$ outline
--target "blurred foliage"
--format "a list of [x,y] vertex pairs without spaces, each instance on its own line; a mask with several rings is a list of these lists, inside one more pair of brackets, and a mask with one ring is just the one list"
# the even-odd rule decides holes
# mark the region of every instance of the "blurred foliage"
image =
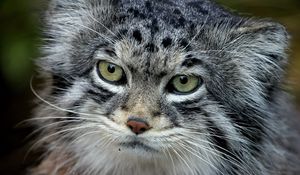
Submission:
[[[20,89],[28,87],[30,76],[32,75],[34,59],[38,56],[39,34],[40,20],[40,11],[42,4],[48,2],[45,0],[0,0],[0,20],[1,24],[0,31],[0,72],[11,88]],[[298,97],[299,105],[300,103],[300,19],[300,0],[220,0],[216,0],[228,8],[245,16],[269,17],[280,22],[285,25],[292,36],[291,55],[291,64],[288,73],[288,80],[292,87],[290,91]]]
[[19,1],[9,0],[0,0],[0,21],[1,25],[0,30],[0,69],[1,73],[8,85],[16,90],[22,91],[24,87],[28,87],[30,77],[32,73],[33,66],[32,65],[34,59],[37,55],[38,33],[37,25],[38,27],[38,21],[39,21],[36,13],[34,13],[37,3],[35,3],[35,0],[23,0]]

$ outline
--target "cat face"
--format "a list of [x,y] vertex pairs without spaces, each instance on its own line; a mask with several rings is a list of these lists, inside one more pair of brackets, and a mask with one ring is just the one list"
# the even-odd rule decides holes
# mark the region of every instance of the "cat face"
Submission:
[[[143,162],[172,162],[174,169],[178,164],[195,172],[206,172],[215,171],[215,166],[224,166],[223,161],[227,160],[234,164],[240,160],[233,152],[245,152],[242,154],[255,154],[265,137],[265,129],[267,118],[263,118],[268,104],[272,98],[272,90],[277,88],[282,76],[282,69],[286,61],[284,53],[287,37],[283,27],[270,21],[255,21],[233,16],[211,3],[197,8],[190,2],[181,2],[177,4],[162,2],[141,1],[133,3],[128,2],[84,1],[56,1],[50,10],[48,35],[50,42],[44,48],[45,57],[40,59],[40,64],[43,70],[52,76],[52,86],[49,101],[64,111],[47,109],[44,115],[61,116],[61,120],[49,121],[54,124],[44,130],[60,132],[60,137],[50,137],[56,144],[72,150],[84,162],[91,165],[105,167],[112,162],[121,166],[121,161],[136,160]],[[216,8],[214,12],[207,14],[211,8]],[[111,162],[106,166],[105,162]]]

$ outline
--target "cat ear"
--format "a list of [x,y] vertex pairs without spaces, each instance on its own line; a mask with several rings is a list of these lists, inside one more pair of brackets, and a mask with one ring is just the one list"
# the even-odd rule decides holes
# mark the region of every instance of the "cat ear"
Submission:
[[275,93],[281,86],[283,80],[285,67],[287,64],[287,56],[286,51],[288,47],[288,42],[289,36],[285,28],[280,24],[267,20],[258,20],[252,19],[248,20],[243,20],[238,22],[233,20],[228,22],[226,21],[221,25],[216,25],[222,29],[213,31],[218,31],[217,35],[213,35],[217,40],[213,46],[222,51],[216,58],[215,63],[216,68],[211,70],[218,72],[214,75],[212,72],[212,81],[210,87],[217,98],[237,110],[243,110],[252,105],[255,106],[264,107],[266,101],[272,100]]
[[268,20],[249,20],[237,28],[236,32],[240,33],[242,35],[247,35],[253,38],[252,42],[258,45],[256,46],[261,46],[265,51],[270,52],[282,52],[286,49],[289,36],[284,26],[278,23]]
[[241,23],[234,31],[234,38],[231,42],[234,48],[234,52],[239,53],[239,60],[243,67],[258,77],[264,77],[267,79],[277,79],[283,76],[283,69],[285,68],[287,61],[287,57],[286,52],[288,45],[289,36],[284,26],[278,23],[267,20],[257,20],[251,19]]
[[49,5],[48,12],[46,15],[46,21],[51,24],[63,27],[69,25],[75,29],[87,23],[94,22],[102,22],[111,18],[114,13],[116,7],[117,7],[119,0],[52,0]]
[[[256,104],[260,104],[260,96],[262,95],[267,98],[271,98],[274,89],[278,89],[281,85],[284,75],[284,70],[287,63],[287,56],[286,51],[288,47],[288,42],[289,36],[284,26],[269,20],[261,20],[250,19],[246,20],[243,20],[239,22],[233,21],[227,22],[224,26],[220,26],[223,30],[219,30],[221,34],[215,36],[214,38],[219,38],[216,45],[220,44],[218,50],[226,51],[222,55],[218,56],[225,60],[229,60],[229,62],[218,62],[219,69],[224,78],[220,84],[214,87],[227,85],[228,89],[224,88],[220,89],[220,93],[224,89],[228,91],[223,94],[232,94],[232,96],[239,96],[240,99],[249,99],[247,101],[255,101]],[[227,99],[224,101],[233,101],[233,99]],[[233,105],[242,104],[240,101]],[[224,36],[224,30],[228,34]]]
[[262,63],[262,65],[268,64],[281,67],[286,63],[287,59],[286,52],[288,45],[289,36],[284,26],[278,23],[267,20],[248,20],[241,24],[234,32],[238,39],[237,40],[239,44],[240,49],[242,49],[245,54],[253,54],[252,58],[253,57],[258,57],[257,60]]
[[[100,36],[102,31],[106,31],[105,27],[110,23],[114,15],[115,9],[118,4],[118,0],[51,0],[45,16],[45,26],[44,35],[45,41],[47,41],[42,49],[43,57],[39,59],[37,64],[43,69],[51,72],[64,71],[72,68],[74,64],[74,60],[75,56],[70,54],[77,51],[78,47],[74,46],[75,44],[80,45],[81,41],[83,44],[85,40],[95,37],[93,35]],[[89,32],[94,35],[85,34],[82,38],[83,32],[81,31]]]
[[244,80],[245,87],[250,88],[246,91],[249,91],[248,95],[252,95],[254,97],[259,95],[257,94],[263,94],[267,99],[271,99],[274,91],[282,86],[281,84],[284,80],[285,70],[288,59],[286,52],[288,48],[288,44],[289,36],[284,26],[278,23],[267,20],[257,20],[251,19],[244,22],[236,28],[233,32],[235,36],[232,42],[234,46],[233,53],[237,53],[238,57],[235,61],[239,68],[241,76]]
[[96,14],[103,14],[102,12],[106,11],[111,10],[118,5],[119,0],[52,0],[49,2],[48,11],[49,16],[51,16],[59,13],[59,14],[63,15],[63,14],[71,16],[77,14],[77,16],[84,16],[87,12],[87,11],[91,14],[95,15]]
[[52,7],[65,8],[69,7],[73,5],[77,5],[78,7],[82,5],[86,5],[88,4],[92,6],[94,5],[109,6],[113,6],[118,4],[119,0],[50,0],[49,4],[51,8]]

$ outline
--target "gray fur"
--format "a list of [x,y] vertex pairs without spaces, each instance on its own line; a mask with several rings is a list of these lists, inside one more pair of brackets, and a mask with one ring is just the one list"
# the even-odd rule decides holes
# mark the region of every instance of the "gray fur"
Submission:
[[[239,174],[260,175],[295,175],[299,173],[297,165],[298,157],[286,147],[295,136],[288,126],[286,117],[292,110],[287,96],[281,89],[284,78],[284,71],[288,60],[285,52],[288,47],[288,34],[282,25],[266,19],[249,19],[234,15],[208,0],[165,0],[161,1],[129,0],[52,0],[46,17],[45,44],[42,50],[45,55],[38,60],[42,75],[49,79],[41,95],[36,94],[44,103],[37,109],[35,121],[36,127],[41,128],[41,135],[34,147],[46,149],[43,163],[33,170],[32,174],[68,174],[104,175],[141,174],[150,175],[154,174],[171,175],[235,175]],[[180,95],[168,92],[166,87],[171,78],[178,74],[197,75],[203,80],[203,85],[192,94]],[[127,85],[115,85],[102,81],[95,72],[95,66],[98,60],[105,60],[121,66],[126,74]],[[143,116],[153,128],[143,134],[136,136],[124,124],[124,120],[131,115]],[[149,146],[141,148],[135,145],[131,148],[122,146],[123,142],[137,140]],[[184,66],[187,59],[197,60],[197,64]]]

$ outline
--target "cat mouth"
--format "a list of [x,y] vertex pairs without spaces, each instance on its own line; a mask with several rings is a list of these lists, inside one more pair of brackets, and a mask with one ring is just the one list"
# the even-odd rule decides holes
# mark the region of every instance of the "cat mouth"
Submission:
[[158,151],[150,146],[149,146],[145,144],[140,141],[137,140],[133,140],[135,141],[125,142],[120,143],[120,146],[130,149],[135,150],[140,150],[148,152],[158,152]]

